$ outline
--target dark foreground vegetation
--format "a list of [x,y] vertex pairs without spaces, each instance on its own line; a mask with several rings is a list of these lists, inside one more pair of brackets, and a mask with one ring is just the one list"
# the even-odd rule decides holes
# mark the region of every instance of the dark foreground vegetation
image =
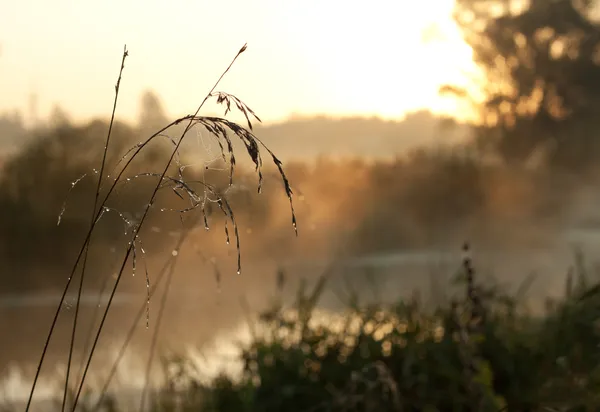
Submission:
[[510,296],[497,288],[476,284],[476,273],[468,255],[455,280],[455,290],[432,307],[424,306],[418,298],[390,305],[361,305],[357,299],[350,299],[346,314],[325,322],[314,322],[312,317],[323,283],[319,282],[309,294],[301,289],[293,310],[277,308],[262,314],[260,321],[266,328],[266,333],[258,334],[243,353],[244,374],[239,383],[223,376],[206,388],[192,379],[186,381],[173,404],[173,390],[180,381],[181,376],[169,375],[161,391],[156,394],[156,410],[273,411],[527,411],[596,411],[600,409],[598,359],[600,340],[600,293],[582,261],[567,276],[564,298],[557,300],[547,300],[544,315],[534,315],[523,306],[525,288]]
[[[600,299],[597,289],[589,286],[586,270],[568,276],[565,297],[558,301],[548,301],[546,314],[535,317],[520,305],[520,298],[474,285],[472,268],[467,260],[458,280],[464,291],[462,300],[458,295],[447,303],[428,308],[416,300],[389,305],[361,305],[355,301],[349,305],[348,311],[335,322],[313,325],[311,318],[317,294],[298,294],[298,302],[294,310],[276,310],[262,315],[261,322],[267,326],[265,334],[259,335],[243,353],[244,373],[240,383],[224,377],[218,379],[209,387],[203,387],[192,380],[186,382],[177,397],[179,410],[250,411],[345,411],[358,410],[381,411],[541,411],[545,410],[596,411],[600,409],[598,360]],[[156,396],[157,410],[175,410],[171,392],[179,378],[171,376]]]
[[[467,255],[451,286],[426,304],[419,297],[390,304],[362,304],[355,295],[348,298],[346,311],[324,317],[318,306],[319,297],[326,285],[327,275],[313,285],[300,287],[294,304],[283,307],[276,298],[271,309],[261,313],[253,328],[253,337],[249,345],[244,345],[237,361],[243,364],[243,373],[236,377],[221,375],[208,384],[200,380],[193,360],[180,356],[164,357],[162,381],[151,391],[146,391],[148,409],[156,412],[193,411],[471,411],[594,411],[600,410],[598,357],[600,341],[600,296],[596,274],[580,259],[566,277],[564,297],[546,301],[544,313],[534,313],[527,308],[527,290],[532,284],[524,284],[513,294],[494,286],[484,286]],[[93,392],[79,403],[80,410],[117,411],[132,410],[107,393],[98,401],[98,394]]]

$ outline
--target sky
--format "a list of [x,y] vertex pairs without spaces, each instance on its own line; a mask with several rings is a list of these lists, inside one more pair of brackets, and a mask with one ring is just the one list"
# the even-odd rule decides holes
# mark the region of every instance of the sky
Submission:
[[236,94],[267,122],[276,122],[295,115],[374,116],[390,119],[401,118],[405,113],[421,109],[463,117],[466,113],[451,99],[438,97],[438,87],[444,83],[465,84],[461,71],[471,69],[471,52],[450,18],[454,0],[428,0],[414,1],[392,0],[351,1],[321,0],[112,0],[94,1],[68,0],[0,0],[0,112],[18,109],[28,116],[30,95],[37,94],[38,117],[45,119],[54,105],[60,105],[77,121],[110,114],[117,76],[124,45],[129,49],[117,113],[119,118],[134,119],[138,116],[140,96],[149,88],[157,93],[171,117],[193,113],[201,100],[241,46],[247,42],[249,47],[217,89]]

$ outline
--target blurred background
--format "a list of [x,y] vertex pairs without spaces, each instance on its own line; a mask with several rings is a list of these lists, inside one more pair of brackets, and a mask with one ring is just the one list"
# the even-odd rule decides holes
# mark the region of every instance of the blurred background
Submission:
[[[208,214],[208,231],[198,210],[184,215],[166,210],[181,208],[182,200],[173,193],[162,193],[141,233],[135,263],[129,262],[94,359],[97,367],[120,345],[147,299],[146,273],[152,286],[169,260],[177,262],[172,280],[159,284],[130,347],[147,352],[158,313],[165,308],[158,341],[159,350],[197,349],[236,334],[247,313],[264,309],[277,290],[277,278],[286,277],[285,296],[292,298],[300,278],[312,281],[330,269],[330,289],[320,303],[331,310],[341,307],[338,294],[349,284],[366,295],[391,300],[418,290],[430,295],[433,284],[445,284],[459,266],[462,242],[471,242],[476,264],[485,276],[510,286],[537,274],[532,298],[558,293],[577,252],[591,257],[600,243],[600,141],[597,135],[600,116],[600,28],[596,1],[554,0],[469,0],[338,2],[260,0],[255,2],[174,0],[170,2],[108,1],[94,3],[68,1],[0,0],[0,370],[11,396],[26,393],[63,288],[87,232],[123,46],[128,50],[104,179],[132,147],[172,121],[192,112],[241,46],[248,41],[248,48],[217,88],[240,97],[262,120],[253,131],[281,161],[292,188],[299,235],[295,238],[288,201],[277,169],[264,150],[263,191],[257,194],[258,177],[241,141],[234,141],[237,163],[232,186],[228,186],[230,170],[213,135],[198,125],[188,132],[177,162],[186,169],[186,180],[212,184],[224,192],[234,211],[239,231],[242,271],[237,275],[236,243],[231,225],[228,246],[222,216],[215,206]],[[77,347],[77,362],[110,292],[136,222],[158,180],[141,176],[119,185],[96,229],[91,247]],[[49,377],[65,361],[76,290],[71,286],[44,368]],[[142,151],[126,176],[161,172],[173,146],[169,139],[159,138]],[[202,110],[204,115],[223,116],[215,98]],[[236,112],[227,117],[245,126],[245,118]],[[177,139],[182,125],[165,131]]]

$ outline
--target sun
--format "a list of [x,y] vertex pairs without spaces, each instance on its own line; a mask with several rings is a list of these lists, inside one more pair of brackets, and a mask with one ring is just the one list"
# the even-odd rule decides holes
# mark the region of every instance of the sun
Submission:
[[303,22],[304,30],[296,33],[296,45],[313,67],[313,73],[317,73],[331,113],[350,113],[395,118],[406,112],[422,109],[426,109],[436,113],[458,117],[466,117],[464,110],[456,101],[439,96],[439,88],[446,84],[465,86],[466,82],[464,72],[472,69],[471,49],[464,42],[452,18],[453,0],[438,0],[433,8],[429,2],[403,2],[384,0],[372,0],[367,7],[362,3],[320,2],[318,8],[309,0],[306,7],[294,6],[291,1],[288,12],[296,19]]

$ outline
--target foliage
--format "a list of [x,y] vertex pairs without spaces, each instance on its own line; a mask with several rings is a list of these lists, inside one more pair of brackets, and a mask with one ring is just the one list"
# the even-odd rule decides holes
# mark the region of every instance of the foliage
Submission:
[[[600,44],[600,25],[597,18],[597,0],[533,0],[529,1],[511,0],[457,0],[455,18],[462,30],[465,40],[473,50],[473,57],[481,75],[473,75],[474,84],[483,94],[483,101],[476,100],[476,105],[487,127],[480,130],[485,144],[510,162],[524,162],[541,152],[550,166],[579,170],[587,168],[598,155],[600,148],[596,134],[600,93],[598,48]],[[463,92],[461,96],[473,99],[474,95]]]
[[[551,304],[544,316],[531,314],[518,304],[518,298],[498,289],[475,284],[467,269],[457,276],[458,291],[466,285],[467,293],[449,305],[427,309],[415,299],[390,305],[349,305],[345,314],[319,321],[316,305],[325,277],[308,293],[302,288],[293,308],[284,308],[279,305],[261,315],[259,329],[250,345],[244,348],[242,356],[244,370],[240,380],[221,376],[209,386],[202,385],[188,374],[184,380],[179,376],[180,391],[159,391],[156,400],[179,398],[179,407],[156,410],[257,411],[474,411],[549,411],[594,411],[600,409],[598,360],[600,301],[599,287],[590,287],[589,275],[583,265],[570,275],[564,298]],[[472,326],[478,299],[484,312],[477,329]],[[172,388],[174,379],[167,379],[164,388]],[[573,287],[573,276],[578,283]]]
[[[567,196],[579,188],[581,182],[570,182],[557,189],[558,181],[547,175],[486,164],[463,147],[427,148],[388,162],[381,160],[371,163],[363,159],[336,160],[321,158],[312,165],[306,162],[286,163],[286,172],[300,201],[296,207],[299,220],[306,222],[307,229],[299,241],[315,247],[306,254],[329,249],[343,240],[348,254],[378,253],[385,249],[447,247],[461,241],[464,234],[480,245],[492,222],[500,222],[502,235],[493,237],[495,243],[508,239],[505,222],[520,219],[519,228],[532,227],[532,231],[548,227],[538,220],[544,216],[555,222],[568,205]],[[0,283],[5,290],[13,291],[60,286],[71,263],[76,256],[89,225],[87,212],[91,207],[95,191],[93,170],[102,158],[102,137],[109,124],[98,120],[85,124],[39,130],[33,139],[7,160],[0,177],[0,255],[6,270],[0,273]],[[264,164],[264,183],[262,193],[257,194],[255,174],[241,158],[236,168],[236,185],[229,187],[228,164],[221,160],[199,159],[194,151],[182,153],[181,164],[196,166],[185,168],[185,179],[209,183],[227,196],[242,230],[252,229],[252,241],[242,239],[245,257],[261,258],[268,251],[268,259],[284,260],[298,243],[282,229],[289,228],[286,199],[281,193],[278,172],[274,166]],[[96,231],[90,258],[100,274],[113,269],[104,267],[106,250],[115,245],[126,244],[125,223],[115,212],[104,215]],[[142,208],[153,182],[146,177],[119,186],[118,195],[111,198],[108,205],[121,213],[133,215]],[[148,145],[130,165],[131,175],[143,172],[158,172],[169,154],[170,144],[167,139],[160,139]],[[107,170],[112,171],[123,153],[143,136],[138,128],[119,122],[113,126],[114,139],[109,148]],[[149,225],[160,227],[165,232],[181,229],[181,222],[177,214],[168,212],[149,214]],[[222,248],[220,238],[211,231],[196,239],[209,256]],[[146,232],[143,242],[149,251],[169,249],[168,237]],[[172,193],[159,193],[160,204],[167,209],[177,209],[188,205]],[[219,212],[210,217],[212,227],[221,225]],[[66,201],[66,206],[59,227],[56,220]],[[14,272],[28,276],[10,276]],[[150,109],[146,117],[153,118]]]

